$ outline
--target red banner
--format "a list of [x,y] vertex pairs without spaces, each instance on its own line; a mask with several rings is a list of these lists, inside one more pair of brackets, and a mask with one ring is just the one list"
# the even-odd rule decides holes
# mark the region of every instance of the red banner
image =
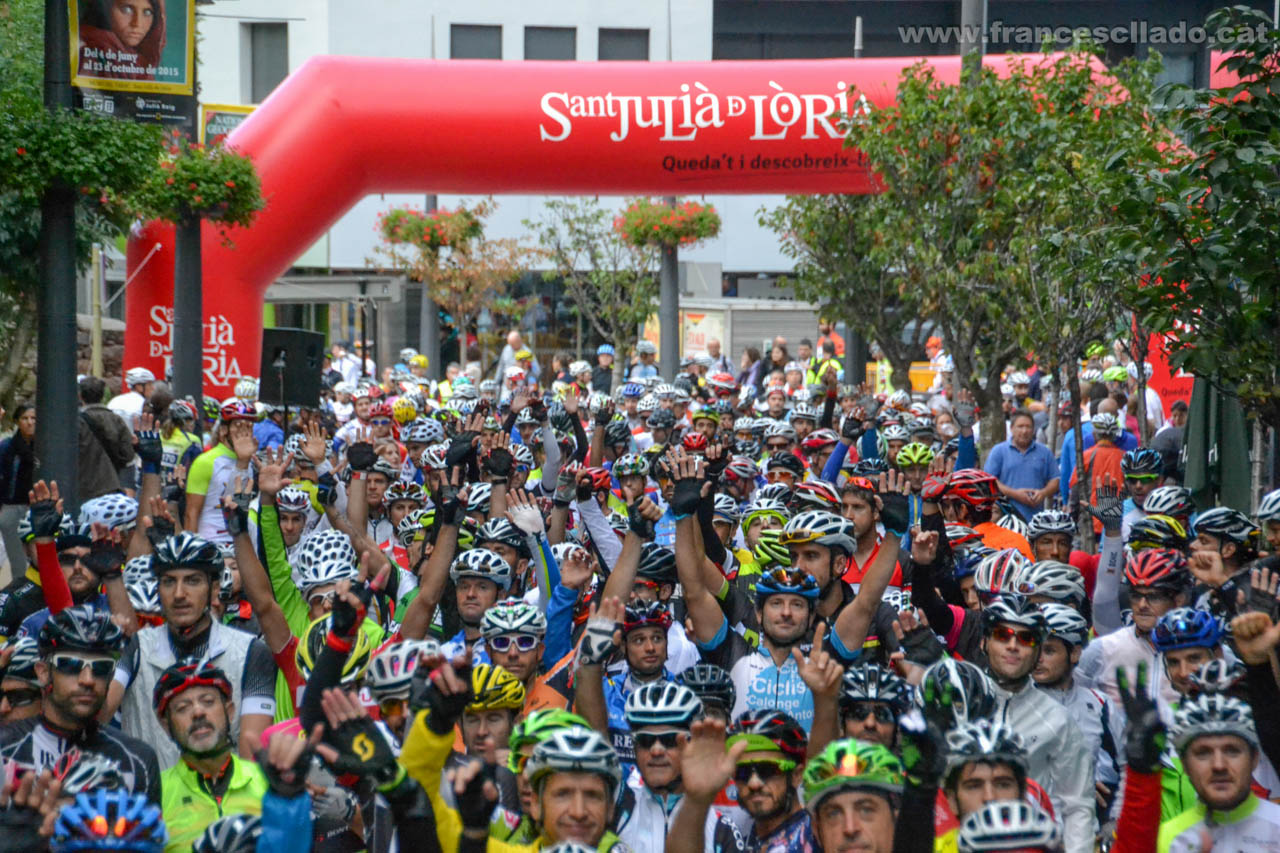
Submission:
[[[834,115],[890,105],[902,72],[917,58],[694,63],[437,61],[315,57],[293,74],[228,137],[227,144],[254,158],[268,205],[251,228],[232,232],[229,247],[206,225],[203,248],[206,393],[226,395],[242,368],[252,375],[260,359],[262,298],[267,286],[366,194],[396,192],[698,195],[702,193],[862,193],[876,190],[857,152],[844,147]],[[137,273],[127,301],[126,366],[143,365],[160,374],[169,366],[173,268],[171,229],[151,222],[129,241],[129,275]],[[958,81],[959,57],[926,58],[943,81]],[[987,64],[1004,69],[1006,57],[988,56]],[[157,241],[164,248],[138,268]]]

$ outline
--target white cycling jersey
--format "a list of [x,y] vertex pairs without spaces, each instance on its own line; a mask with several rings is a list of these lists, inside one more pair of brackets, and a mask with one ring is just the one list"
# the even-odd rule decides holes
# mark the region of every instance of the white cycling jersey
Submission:
[[1177,703],[1178,695],[1165,675],[1155,649],[1147,639],[1140,638],[1133,627],[1128,626],[1091,641],[1082,654],[1073,676],[1084,686],[1100,690],[1118,707],[1122,707],[1116,680],[1117,667],[1124,667],[1132,685],[1136,677],[1138,663],[1146,663],[1150,695],[1165,707]]
[[1199,853],[1204,847],[1204,833],[1212,840],[1212,849],[1218,853],[1280,853],[1280,806],[1251,794],[1240,806],[1228,812],[1208,812],[1203,802],[1160,825],[1158,853]]
[[[617,834],[620,840],[636,853],[665,853],[667,831],[684,798],[680,794],[660,795],[647,788],[638,770],[633,766],[619,795],[616,812]],[[704,828],[704,852],[709,853],[737,853],[746,849],[746,843],[736,826],[727,818],[722,818],[714,808],[709,809]]]
[[1122,748],[1122,734],[1124,726],[1124,717],[1117,704],[1110,701],[1099,691],[1074,682],[1067,690],[1038,688],[1062,705],[1079,728],[1095,758],[1095,779],[1114,790],[1118,788],[1123,761]]

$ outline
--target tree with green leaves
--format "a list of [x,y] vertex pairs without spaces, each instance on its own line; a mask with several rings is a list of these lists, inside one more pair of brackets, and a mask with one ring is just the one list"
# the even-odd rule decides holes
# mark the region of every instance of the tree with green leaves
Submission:
[[[1000,385],[1006,368],[1031,356],[1075,370],[1081,348],[1115,321],[1115,300],[1106,292],[1133,272],[1111,262],[1111,233],[1105,229],[1115,180],[1098,187],[1091,183],[1137,154],[1149,140],[1129,125],[1141,128],[1144,103],[1125,94],[1125,80],[1106,74],[1087,50],[1077,49],[1055,58],[1045,56],[1010,59],[1005,68],[970,71],[960,85],[944,83],[923,63],[905,71],[893,106],[847,118],[847,144],[860,151],[885,188],[878,202],[858,209],[868,241],[864,263],[892,272],[902,291],[911,293],[922,319],[933,318],[955,363],[957,384],[971,392],[983,411],[983,438],[987,447],[1004,437]],[[1141,83],[1151,69],[1133,75]]]
[[[922,320],[925,306],[920,289],[907,286],[899,273],[904,261],[891,261],[885,251],[873,253],[875,246],[887,247],[881,230],[881,206],[892,202],[883,195],[793,195],[777,208],[759,211],[758,222],[779,234],[781,252],[795,263],[793,274],[788,277],[799,298],[819,304],[824,317],[845,319],[847,326],[879,345],[892,367],[891,382],[895,388],[910,390],[909,368],[915,353],[921,349],[930,326]],[[865,306],[876,306],[875,310],[865,310]]]
[[1123,245],[1127,259],[1142,265],[1149,277],[1133,282],[1120,294],[1146,328],[1169,336],[1171,366],[1205,378],[1223,392],[1237,396],[1244,408],[1273,429],[1280,427],[1280,35],[1266,14],[1239,5],[1213,13],[1208,20],[1208,31],[1235,35],[1215,46],[1227,55],[1221,67],[1237,76],[1239,83],[1204,91],[1174,85],[1159,91],[1161,114],[1185,144],[1156,153],[1129,174],[1132,190],[1118,208],[1129,224]]
[[621,382],[625,359],[623,355],[637,342],[640,326],[657,311],[659,249],[652,245],[631,245],[619,232],[612,215],[593,198],[573,198],[547,201],[540,220],[525,222],[549,257],[553,268],[547,275],[562,280],[573,308],[603,339],[616,347],[619,354],[613,365],[614,388]]
[[41,199],[48,187],[60,184],[77,190],[75,259],[81,270],[88,267],[93,243],[109,244],[124,233],[135,214],[131,196],[156,169],[162,144],[160,127],[78,113],[48,110],[42,105],[44,0],[0,0],[0,347],[6,352],[0,368],[0,400],[8,400],[19,383],[21,368],[34,346],[36,299],[40,281],[38,265]]

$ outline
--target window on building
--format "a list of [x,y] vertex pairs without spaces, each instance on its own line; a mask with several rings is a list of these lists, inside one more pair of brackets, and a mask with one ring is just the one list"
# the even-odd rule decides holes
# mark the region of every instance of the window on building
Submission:
[[571,27],[524,27],[524,60],[576,60],[576,29]]
[[454,59],[502,59],[502,27],[498,25],[478,25],[452,24],[451,29],[450,56]]
[[250,99],[252,103],[261,103],[288,74],[288,32],[286,23],[254,23],[246,25],[249,29],[250,57]]
[[649,29],[630,29],[600,28],[598,39],[598,58],[603,61],[614,60],[634,60],[647,61],[649,57]]

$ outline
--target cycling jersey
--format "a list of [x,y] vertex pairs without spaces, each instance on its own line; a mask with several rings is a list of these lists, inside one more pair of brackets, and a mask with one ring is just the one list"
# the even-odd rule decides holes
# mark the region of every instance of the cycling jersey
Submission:
[[997,707],[992,719],[1006,724],[1020,735],[1027,751],[1029,776],[1041,784],[1049,794],[1064,825],[1064,842],[1066,853],[1092,853],[1096,831],[1094,809],[1094,754],[1081,747],[1083,736],[1063,706],[1038,689],[1028,682],[1013,692],[996,686]]
[[[808,731],[812,725],[814,712],[813,696],[800,676],[799,667],[789,653],[781,664],[777,664],[767,650],[753,646],[737,633],[730,630],[728,620],[722,617],[721,625],[710,643],[698,643],[706,662],[718,665],[728,671],[735,687],[736,699],[731,716],[735,719],[748,710],[778,709],[790,715]],[[809,646],[801,646],[802,653],[808,654]]]
[[1280,806],[1250,794],[1243,803],[1230,811],[1209,813],[1204,804],[1199,802],[1195,806],[1178,816],[1161,824],[1159,834],[1158,853],[1191,853],[1202,850],[1204,833],[1212,839],[1213,850],[1223,853],[1278,853],[1280,849]]
[[1074,682],[1068,689],[1060,690],[1042,687],[1038,688],[1064,707],[1083,735],[1090,751],[1096,756],[1095,769],[1095,779],[1116,791],[1120,780],[1121,760],[1118,739],[1123,731],[1124,721],[1117,705],[1109,701],[1101,692]]
[[[603,681],[605,701],[608,713],[608,726],[611,743],[621,762],[628,763],[634,762],[634,747],[630,727],[625,715],[626,700],[633,691],[644,685],[631,677],[628,669],[618,674],[606,674]],[[660,680],[669,681],[674,680],[672,674],[664,668]]]
[[191,464],[203,450],[200,439],[197,435],[185,431],[176,427],[168,438],[161,436],[162,457],[161,462],[161,483],[167,483],[172,479],[175,466],[182,464],[190,468]]
[[59,729],[38,716],[0,727],[0,760],[12,760],[23,770],[41,771],[53,767],[61,756],[75,749],[87,754],[100,755],[118,762],[127,789],[133,794],[145,794],[152,803],[159,803],[161,794],[161,774],[156,753],[150,744],[124,734],[118,729],[93,723],[81,732],[71,732]]
[[6,641],[16,635],[23,621],[33,613],[45,607],[44,597],[37,567],[29,564],[23,577],[16,578],[0,591],[0,641]]
[[[188,493],[205,496],[198,522],[197,534],[208,541],[219,543],[231,543],[231,538],[226,529],[220,499],[234,487],[237,457],[234,451],[223,443],[217,443],[214,447],[198,456],[192,463],[188,472],[186,488]],[[239,471],[243,475],[252,476],[252,464],[249,469]]]
[[[16,635],[23,637],[38,638],[41,630],[51,615],[48,607],[41,607],[23,620]],[[106,596],[102,594],[92,595],[87,601],[79,602],[98,612],[109,613],[110,609]]]
[[[618,837],[636,853],[663,853],[668,832],[675,814],[684,800],[681,794],[661,795],[654,792],[645,785],[638,769],[632,768],[624,785],[620,786],[614,816],[614,823]],[[703,850],[707,853],[740,853],[746,849],[746,841],[731,822],[709,808],[705,824]]]
[[209,780],[182,760],[161,774],[161,805],[168,836],[164,853],[186,853],[207,826],[224,816],[242,813],[261,814],[262,800],[268,789],[268,783],[258,765],[231,752],[228,756],[229,767],[224,770],[224,788],[216,793],[209,788]]
[[750,853],[817,853],[822,849],[813,833],[809,810],[802,809],[792,815],[771,833],[763,838],[756,836],[754,829],[746,835],[746,850]]
[[1132,627],[1126,627],[1096,639],[1086,646],[1075,671],[1075,677],[1084,685],[1101,691],[1118,707],[1120,698],[1116,682],[1116,669],[1123,667],[1132,680],[1136,675],[1138,663],[1145,663],[1150,689],[1150,695],[1167,707],[1177,702],[1178,696],[1170,681],[1166,678],[1155,649],[1147,639],[1139,636]]

